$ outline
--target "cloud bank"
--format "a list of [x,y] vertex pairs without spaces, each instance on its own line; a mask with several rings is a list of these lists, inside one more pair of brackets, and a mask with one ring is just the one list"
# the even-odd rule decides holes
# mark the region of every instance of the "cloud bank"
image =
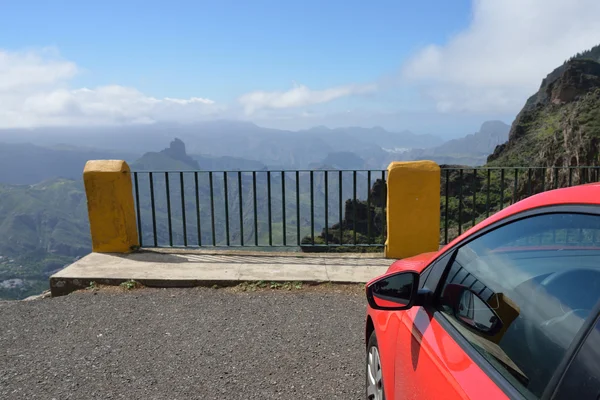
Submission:
[[[133,124],[153,123],[160,121],[191,122],[219,118],[246,118],[261,110],[269,111],[291,109],[328,102],[341,98],[374,90],[374,85],[349,85],[314,91],[303,85],[295,85],[292,89],[282,92],[270,92],[258,91],[242,95],[233,104],[218,104],[209,98],[195,97],[184,99],[168,97],[160,98],[149,96],[134,88],[117,85],[109,85],[92,88],[70,88],[70,82],[81,70],[76,64],[60,57],[55,49],[43,49],[38,51],[16,52],[0,51],[0,128],[48,126]],[[304,111],[296,110],[300,117]]]
[[421,86],[424,94],[434,102],[440,112],[518,112],[529,95],[535,92],[543,78],[566,59],[580,51],[590,48],[600,43],[600,25],[597,20],[600,15],[600,0],[474,0],[470,25],[443,45],[429,45],[410,58],[402,69],[402,76],[408,82]]
[[218,115],[222,110],[213,100],[197,97],[187,99],[167,98],[159,99],[145,95],[134,88],[115,85],[110,85],[93,88],[70,89],[68,83],[80,71],[76,64],[60,58],[54,49],[38,51],[18,52],[0,51],[0,127],[23,127],[46,126],[127,124],[134,123],[150,123],[161,120],[188,121]]
[[278,91],[269,92],[259,91],[252,92],[241,96],[238,100],[243,107],[247,115],[252,115],[255,111],[263,109],[279,109],[303,107],[328,102],[340,98],[358,94],[362,94],[375,91],[377,86],[373,84],[367,85],[349,85],[330,88],[323,90],[312,90],[303,85],[295,84],[290,90],[282,92]]

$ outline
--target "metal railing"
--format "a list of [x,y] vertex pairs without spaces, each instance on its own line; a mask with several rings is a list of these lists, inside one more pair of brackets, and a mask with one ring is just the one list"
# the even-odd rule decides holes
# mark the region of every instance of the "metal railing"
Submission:
[[133,171],[133,182],[139,238],[142,247],[253,247],[257,248],[294,247],[318,252],[320,248],[382,248],[385,242],[386,170],[309,170],[279,171],[263,170],[254,171]]
[[[142,247],[252,247],[267,250],[275,248],[299,248],[305,251],[320,251],[334,248],[350,250],[382,249],[386,238],[386,190],[387,170],[310,170],[276,171],[262,170],[255,171],[133,171],[133,180],[139,238]],[[441,171],[441,218],[440,243],[445,244],[490,215],[522,199],[547,190],[600,181],[600,167],[552,167],[462,168],[444,167]]]
[[600,181],[600,167],[584,167],[519,167],[485,168],[442,168],[441,175],[441,211],[442,221],[440,239],[440,243],[445,244],[490,215],[514,203],[532,195],[549,190]]

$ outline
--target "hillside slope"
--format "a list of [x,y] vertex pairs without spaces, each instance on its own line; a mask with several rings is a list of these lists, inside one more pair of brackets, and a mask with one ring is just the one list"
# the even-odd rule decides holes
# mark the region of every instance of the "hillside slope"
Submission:
[[0,184],[0,298],[21,298],[33,293],[38,293],[47,287],[49,274],[72,262],[77,258],[86,254],[91,250],[85,193],[81,182],[63,179],[56,179],[35,185],[10,185]]
[[540,166],[594,166],[599,164],[600,144],[600,63],[590,60],[572,60],[567,63],[558,77],[553,80],[546,79],[535,97],[536,101],[534,105],[528,104],[518,115],[511,128],[508,142],[497,147],[488,160],[489,166],[517,166],[521,165]]
[[488,160],[488,166],[519,166],[523,165],[536,166],[599,166],[600,142],[600,62],[600,45],[596,47],[571,59],[550,73],[543,81],[537,93],[530,97],[523,109],[516,118],[511,128],[508,141],[497,147]]

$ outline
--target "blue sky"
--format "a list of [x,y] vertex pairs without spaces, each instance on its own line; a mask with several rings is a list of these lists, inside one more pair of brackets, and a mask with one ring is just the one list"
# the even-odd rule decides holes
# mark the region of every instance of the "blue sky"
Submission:
[[[332,1],[124,1],[0,1],[0,99],[11,104],[8,111],[0,112],[0,126],[123,123],[149,123],[165,119],[189,122],[197,118],[232,118],[252,120],[262,125],[295,129],[321,124],[340,126],[346,123],[369,126],[380,125],[392,130],[407,129],[450,136],[473,132],[485,119],[498,118],[510,122],[528,95],[534,92],[542,78],[569,55],[600,42],[600,29],[588,15],[600,15],[596,0],[516,0]],[[565,17],[577,18],[577,25],[564,34]],[[564,26],[561,38],[554,31],[560,18]]]

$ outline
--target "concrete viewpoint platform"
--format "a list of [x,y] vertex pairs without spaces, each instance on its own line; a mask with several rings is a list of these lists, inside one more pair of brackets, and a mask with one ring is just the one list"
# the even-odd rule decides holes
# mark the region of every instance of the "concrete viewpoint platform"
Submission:
[[394,260],[383,258],[383,255],[375,253],[344,253],[312,254],[291,252],[283,253],[239,251],[215,251],[199,250],[161,249],[159,250],[144,250],[129,254],[92,253],[50,277],[50,288],[53,296],[60,296],[89,286],[91,281],[101,284],[117,285],[124,281],[132,279],[147,286],[162,287],[181,287],[215,285],[231,285],[246,281],[266,281],[283,282],[290,281],[352,283],[363,283],[385,272]]

